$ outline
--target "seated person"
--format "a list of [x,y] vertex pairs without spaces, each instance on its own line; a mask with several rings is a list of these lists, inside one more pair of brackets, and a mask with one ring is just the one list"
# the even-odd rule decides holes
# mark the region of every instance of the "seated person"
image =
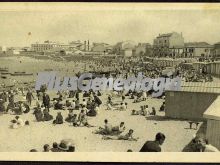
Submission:
[[94,132],[92,133],[105,135],[110,135],[112,132],[112,125],[108,123],[108,121],[106,118],[104,121],[104,127],[102,128],[103,127],[99,127],[99,130],[97,130]]
[[30,108],[28,104],[21,103],[23,104],[21,105],[23,113],[27,113],[30,112]]
[[114,109],[110,103],[107,104],[107,109],[105,110],[115,110],[115,107]]
[[121,105],[119,109],[123,111],[127,109],[127,103],[121,103]]
[[140,115],[145,116],[148,114],[147,107],[148,109],[148,105],[144,106],[141,106]]
[[97,113],[95,109],[93,108],[92,108],[87,112],[87,116],[94,117],[98,114]]
[[139,111],[133,109],[131,115],[139,115],[140,114]]
[[102,95],[100,91],[97,91],[97,96],[101,96]]
[[16,103],[14,108],[11,109],[11,112],[16,115],[20,115],[23,114],[24,107],[21,105],[21,102],[17,103]]
[[79,126],[77,118],[77,114],[74,114],[71,121],[74,127]]
[[93,127],[93,126],[89,124],[85,113],[84,110],[81,110],[81,112],[78,117],[78,124],[79,122],[78,126],[84,126],[89,127]]
[[115,126],[112,128],[112,132],[118,134],[122,133],[125,129],[125,123],[123,122],[121,122],[119,126]]
[[34,112],[35,117],[38,122],[40,121],[44,121],[44,116],[42,111],[40,110],[42,109],[36,109]]
[[64,120],[67,122],[72,122],[73,114],[74,116],[73,110],[69,110],[69,112],[68,117]]
[[89,94],[86,90],[83,94],[83,97],[89,97]]
[[56,118],[53,122],[53,124],[63,124],[63,117],[61,113],[62,112],[58,112]]
[[47,108],[45,108],[43,112],[44,117],[43,120],[45,121],[49,121],[53,119],[53,116],[49,114],[49,112]]
[[91,109],[92,106],[92,102],[90,98],[89,97],[87,103],[86,107],[87,109]]
[[54,107],[55,110],[63,110],[63,105],[59,99],[55,104]]
[[68,100],[66,100],[65,106],[68,107],[72,106],[71,105],[71,102]]
[[54,142],[51,149],[50,148],[51,152],[58,152],[58,146],[57,142]]

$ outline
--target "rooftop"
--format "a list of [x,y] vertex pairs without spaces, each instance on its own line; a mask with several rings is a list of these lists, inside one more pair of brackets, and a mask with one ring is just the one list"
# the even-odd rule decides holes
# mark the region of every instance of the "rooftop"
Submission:
[[200,82],[181,82],[181,88],[180,93],[181,91],[186,92],[194,92],[209,93],[213,93],[220,94],[220,83],[210,82],[204,82],[206,83]]
[[213,47],[211,45],[206,42],[188,42],[190,43],[185,43],[185,47],[201,47],[199,48],[208,47]]
[[220,104],[220,96],[218,96],[214,102],[210,105],[208,109],[204,112],[203,117],[205,118],[217,120],[220,120],[220,108],[219,110]]

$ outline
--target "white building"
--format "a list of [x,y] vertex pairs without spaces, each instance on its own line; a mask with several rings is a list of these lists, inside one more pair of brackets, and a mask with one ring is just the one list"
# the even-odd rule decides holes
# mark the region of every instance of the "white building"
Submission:
[[42,52],[52,49],[59,46],[58,45],[56,42],[46,41],[44,41],[44,43],[35,43],[31,45],[31,49],[34,51],[38,52]]

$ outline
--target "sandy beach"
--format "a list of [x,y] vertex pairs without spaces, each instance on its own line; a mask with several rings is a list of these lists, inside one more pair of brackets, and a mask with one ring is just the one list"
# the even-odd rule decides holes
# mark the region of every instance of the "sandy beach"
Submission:
[[[0,139],[1,142],[0,147],[0,151],[26,152],[34,148],[39,151],[43,151],[43,145],[46,144],[52,145],[53,142],[59,142],[63,139],[70,138],[74,140],[77,152],[126,152],[129,148],[135,152],[138,152],[146,140],[154,140],[154,137],[157,132],[163,132],[166,136],[166,140],[161,149],[166,152],[180,152],[191,140],[198,130],[189,129],[189,122],[182,120],[165,119],[165,112],[159,112],[159,108],[163,101],[162,99],[149,98],[145,101],[138,103],[132,103],[132,100],[127,98],[125,100],[128,104],[128,109],[125,111],[113,111],[105,110],[106,108],[107,93],[104,93],[101,97],[104,104],[101,107],[96,117],[89,117],[88,122],[96,127],[89,128],[85,127],[74,127],[67,123],[53,126],[52,121],[44,122],[37,122],[33,114],[33,110],[27,114],[20,115],[22,119],[30,121],[30,126],[25,126],[18,129],[9,129],[10,121],[16,116],[7,114],[2,114],[0,117],[1,124],[0,129],[1,134]],[[49,68],[72,75],[74,70],[68,69],[72,67],[75,71],[80,70],[80,64],[77,69],[72,62],[65,63],[63,62],[52,62],[49,60],[38,60],[26,57],[10,57],[8,58],[1,58],[0,63],[1,67],[8,67],[10,72],[19,71],[25,71],[28,73],[34,73],[34,75],[27,77],[25,81],[35,81],[37,72],[42,71]],[[139,137],[138,142],[118,140],[103,140],[101,135],[93,134],[92,131],[97,130],[99,126],[103,126],[104,122],[104,119],[108,119],[113,126],[119,125],[120,122],[125,122],[126,130],[133,129],[134,131],[134,137]],[[157,112],[157,116],[146,118],[143,116],[131,116],[131,110],[134,109],[139,110],[141,105],[147,105],[150,107],[155,107]],[[59,110],[66,119],[68,111],[66,110]],[[50,113],[55,117],[58,110],[51,110]],[[15,77],[12,78],[20,81],[24,81],[21,76]],[[113,102],[120,102],[122,98],[114,98]],[[76,109],[74,113],[80,113]]]

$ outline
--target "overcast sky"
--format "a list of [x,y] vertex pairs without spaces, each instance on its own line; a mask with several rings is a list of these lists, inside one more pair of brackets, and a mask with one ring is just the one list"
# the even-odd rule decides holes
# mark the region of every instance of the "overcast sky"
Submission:
[[[202,41],[206,41],[212,44],[216,42],[220,42],[220,10],[203,11],[199,10],[139,10],[136,9],[132,10],[87,10],[62,12],[52,11],[14,11],[0,11],[0,46],[30,46],[31,43],[37,42],[42,42],[46,40],[58,41],[66,43],[70,41],[79,40],[83,41],[88,39],[92,42],[104,42],[114,44],[119,41],[132,40],[136,42],[145,42],[152,43],[154,38],[160,33],[168,33],[173,31],[182,32],[185,40],[185,42]],[[30,31],[32,35],[28,35]]]

